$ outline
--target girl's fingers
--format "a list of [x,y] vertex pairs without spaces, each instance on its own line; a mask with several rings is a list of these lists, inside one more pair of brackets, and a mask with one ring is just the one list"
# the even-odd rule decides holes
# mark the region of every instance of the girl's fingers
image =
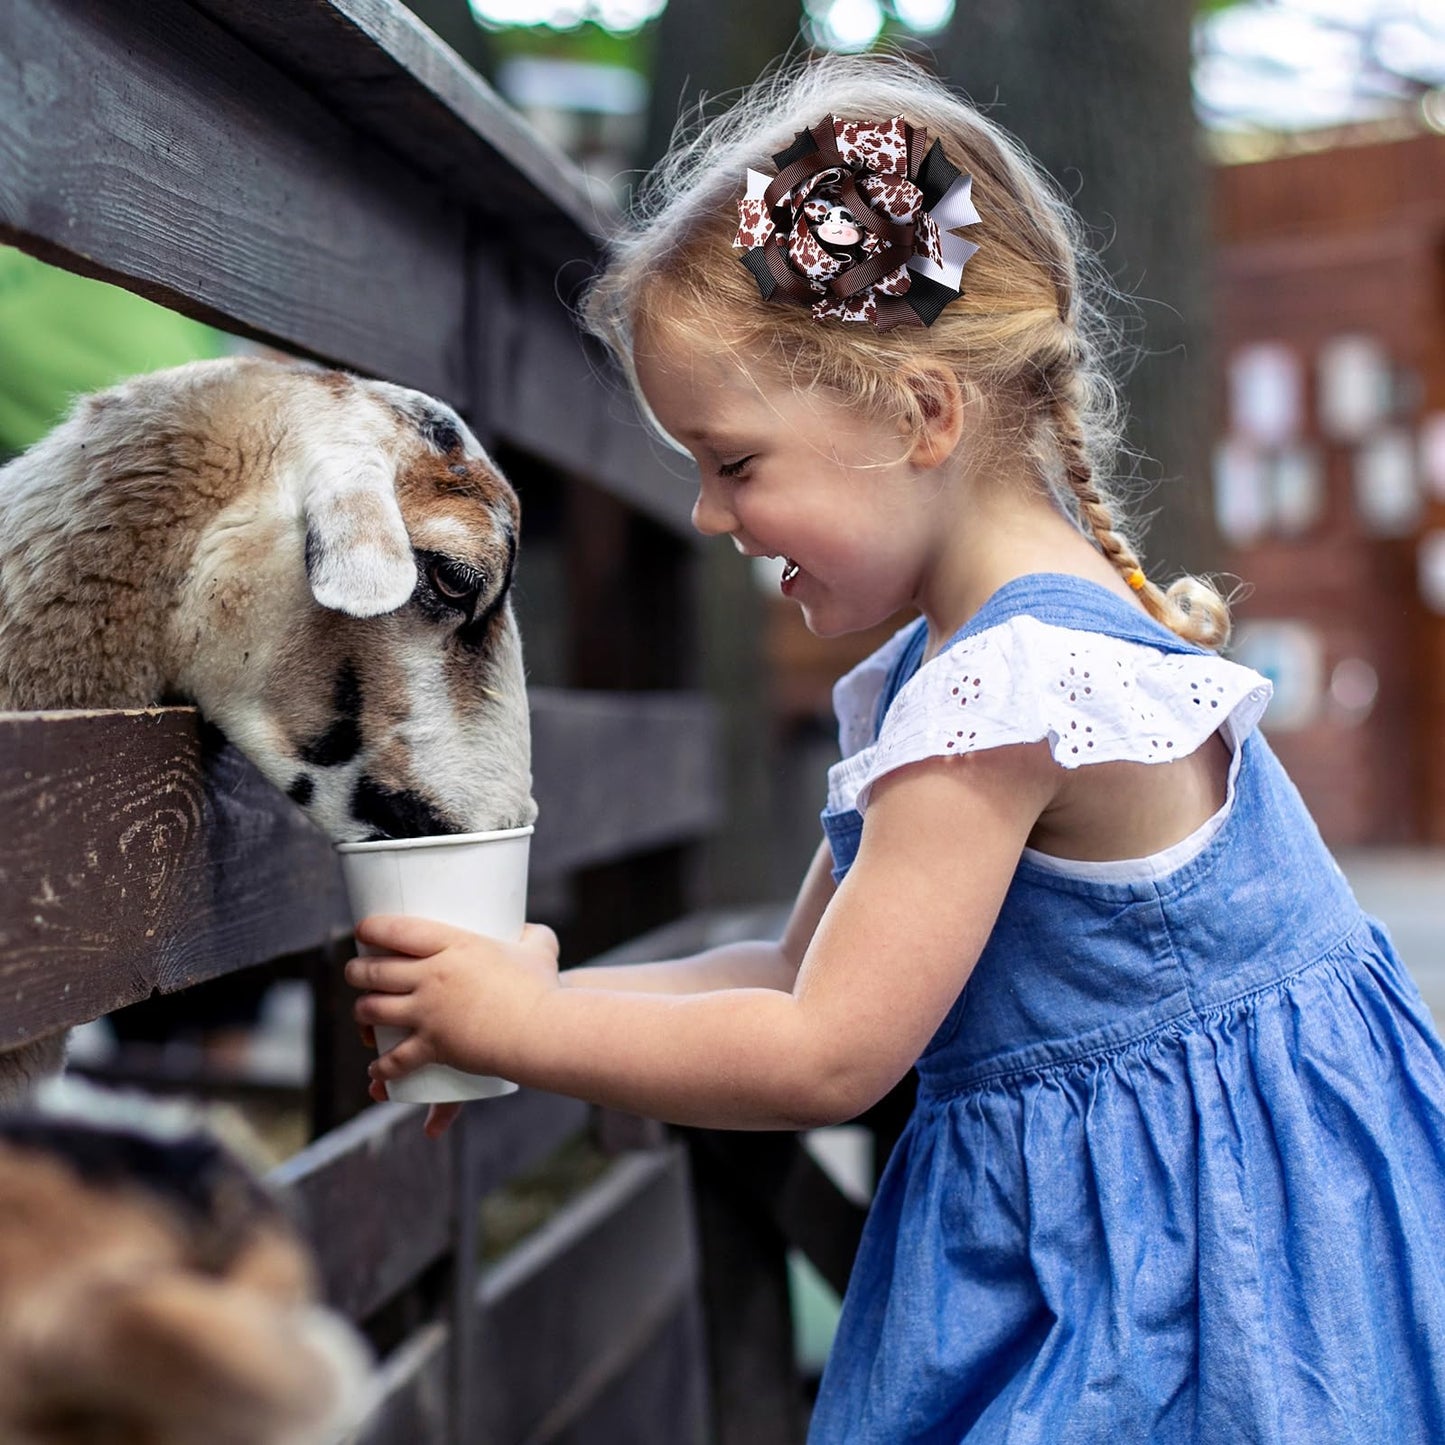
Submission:
[[559,955],[560,947],[558,939],[554,931],[546,925],[527,923],[524,928],[521,938],[522,944],[544,948],[555,958]]
[[433,920],[405,915],[375,915],[362,920],[354,929],[357,939],[369,945],[412,957],[426,957],[441,951],[455,938],[464,935],[465,931]]
[[346,963],[344,974],[346,982],[355,988],[370,992],[395,993],[410,992],[415,986],[417,975],[416,960],[408,958],[366,956],[353,958]]
[[460,1114],[462,1107],[460,1103],[431,1104],[424,1126],[424,1133],[431,1138],[440,1138]]
[[420,1035],[413,1033],[403,1038],[396,1046],[379,1056],[369,1067],[368,1073],[372,1079],[387,1082],[399,1079],[434,1060],[430,1049]]
[[385,1103],[389,1101],[389,1097],[385,1083],[377,1079],[371,1079],[368,1084],[368,1095],[374,1102]]
[[353,1009],[354,1017],[358,1025],[371,1026],[380,1025],[398,1028],[411,1027],[413,1003],[409,995],[377,993],[366,993],[357,999]]

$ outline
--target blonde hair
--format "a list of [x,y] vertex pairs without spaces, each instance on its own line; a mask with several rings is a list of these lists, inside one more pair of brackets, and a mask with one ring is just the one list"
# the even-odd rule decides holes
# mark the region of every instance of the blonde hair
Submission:
[[[1123,409],[1109,368],[1116,332],[1102,305],[1113,292],[1087,244],[1077,215],[1018,144],[974,108],[905,58],[828,56],[758,81],[729,111],[675,139],[672,150],[645,180],[628,221],[612,242],[609,264],[583,298],[583,323],[616,354],[638,395],[633,343],[646,328],[666,327],[697,345],[733,347],[802,388],[822,387],[918,431],[927,401],[916,384],[923,366],[947,366],[966,395],[985,402],[1004,431],[1023,447],[1057,500],[1137,593],[1149,613],[1186,640],[1210,647],[1223,646],[1229,631],[1228,605],[1208,580],[1184,576],[1165,590],[1145,578],[1135,542],[1109,486],[1121,444]],[[880,332],[866,323],[816,321],[806,307],[765,301],[732,245],[746,168],[772,170],[771,156],[829,113],[847,119],[901,116],[941,140],[949,161],[974,178],[973,195],[982,220],[966,233],[980,248],[965,267],[962,299],[945,307],[933,326]]]

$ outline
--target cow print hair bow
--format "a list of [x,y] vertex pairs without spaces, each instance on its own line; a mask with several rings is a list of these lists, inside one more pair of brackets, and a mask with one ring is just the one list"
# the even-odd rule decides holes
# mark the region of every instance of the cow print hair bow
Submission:
[[931,325],[948,303],[960,297],[962,268],[979,247],[953,233],[980,220],[971,197],[972,180],[946,159],[940,142],[898,116],[883,122],[838,120],[829,114],[773,157],[776,175],[748,169],[745,196],[738,202],[739,226],[733,245],[755,278],[763,299],[809,305],[815,318],[870,322],[881,332],[900,325]]

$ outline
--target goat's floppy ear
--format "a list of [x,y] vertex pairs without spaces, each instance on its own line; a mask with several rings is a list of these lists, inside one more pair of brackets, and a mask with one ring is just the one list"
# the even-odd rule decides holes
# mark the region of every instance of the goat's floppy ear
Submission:
[[323,607],[357,617],[370,617],[395,610],[408,600],[416,585],[416,563],[394,490],[392,472],[379,453],[364,453],[360,456],[332,456],[310,469],[305,492],[306,540],[305,555],[307,574],[313,596]]

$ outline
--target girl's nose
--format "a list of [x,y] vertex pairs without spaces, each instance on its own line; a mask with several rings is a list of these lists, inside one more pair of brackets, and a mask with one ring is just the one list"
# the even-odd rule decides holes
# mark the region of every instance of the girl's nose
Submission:
[[729,508],[724,505],[714,490],[704,482],[699,485],[698,495],[692,510],[692,522],[696,530],[708,537],[729,533],[734,529],[735,521]]

